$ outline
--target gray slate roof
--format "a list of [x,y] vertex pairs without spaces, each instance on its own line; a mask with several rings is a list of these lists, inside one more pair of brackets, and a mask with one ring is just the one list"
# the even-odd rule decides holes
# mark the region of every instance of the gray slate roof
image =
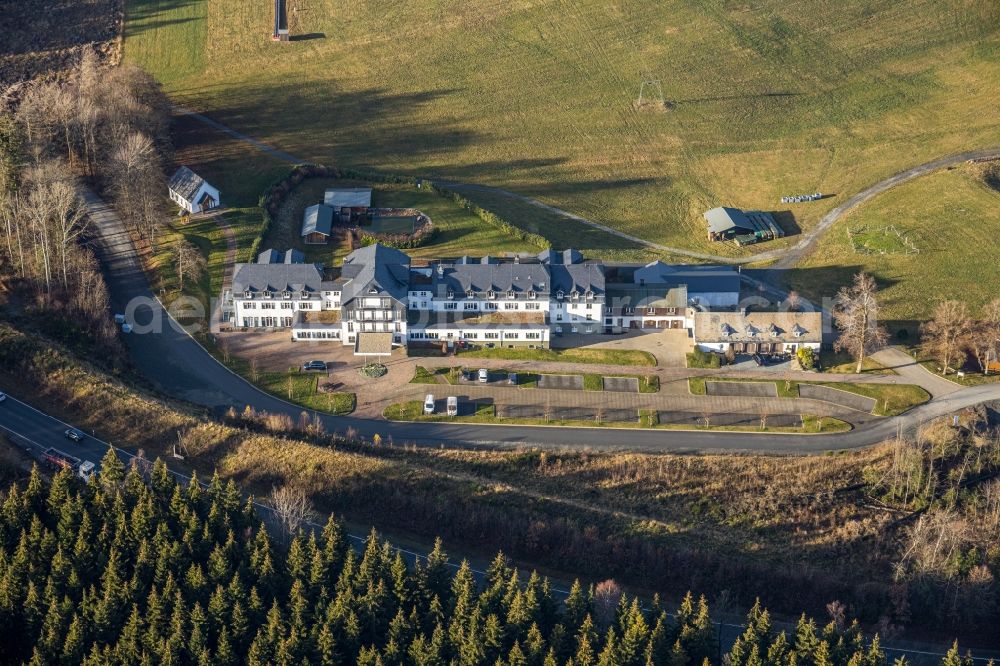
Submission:
[[571,248],[561,251],[546,249],[539,253],[537,257],[540,262],[552,265],[557,264],[562,264],[567,265],[579,263],[583,260],[582,254],[576,250]]
[[346,304],[352,299],[369,293],[372,288],[379,294],[387,294],[399,301],[405,301],[408,293],[410,258],[406,254],[396,249],[377,243],[356,250],[345,257],[340,278],[336,281],[342,285],[342,303]]
[[198,190],[206,181],[186,166],[181,166],[173,175],[169,182],[169,189],[175,192],[180,196],[187,201],[192,201]]
[[456,298],[463,297],[470,290],[481,296],[492,290],[501,295],[513,290],[516,296],[523,296],[532,290],[536,292],[538,298],[546,298],[550,291],[550,279],[548,267],[537,263],[526,264],[522,263],[505,262],[494,264],[477,264],[439,263],[434,266],[431,275],[431,289],[433,297],[446,298],[450,288]]
[[640,286],[632,284],[615,284],[608,286],[606,302],[608,306],[617,311],[627,307],[638,309],[653,307],[658,309],[675,308],[682,312],[686,309],[688,300],[687,291],[684,285],[670,285]]
[[333,215],[333,208],[323,204],[316,204],[306,208],[304,213],[301,233],[302,237],[312,233],[320,233],[327,236],[331,234]]
[[331,188],[326,190],[324,196],[324,205],[336,208],[340,208],[344,207],[355,208],[355,207],[364,208],[371,207],[372,193],[372,188],[355,187],[351,188]]
[[588,291],[592,292],[597,300],[601,300],[604,296],[606,291],[605,276],[603,268],[600,264],[557,264],[549,267],[551,273],[552,287],[552,294],[562,290],[567,296],[575,290],[582,295]]
[[284,253],[274,249],[269,249],[259,253],[256,263],[261,264],[300,264],[304,262],[305,256],[301,251],[293,249],[286,250]]
[[636,270],[633,275],[633,282],[638,285],[667,284],[677,285],[684,284],[690,297],[707,293],[740,292],[740,274],[731,266],[711,265],[672,265],[656,261]]
[[746,233],[753,233],[757,231],[770,231],[777,237],[783,237],[784,231],[779,227],[770,213],[759,211],[743,211],[739,209],[730,207],[717,207],[706,212],[703,216],[706,220],[710,231],[716,233],[739,232]]
[[752,312],[744,314],[737,312],[697,312],[694,316],[695,339],[700,342],[726,342],[741,341],[764,342],[812,343],[822,342],[823,328],[823,316],[821,312]]
[[276,294],[285,291],[300,292],[304,291],[312,293],[336,289],[334,283],[323,280],[323,272],[317,264],[256,264],[235,264],[232,284],[233,294],[238,296],[247,291],[257,292],[270,291]]

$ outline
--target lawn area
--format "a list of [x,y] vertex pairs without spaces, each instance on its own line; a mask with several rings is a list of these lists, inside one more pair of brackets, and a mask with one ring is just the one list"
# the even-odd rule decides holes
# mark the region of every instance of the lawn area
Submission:
[[512,349],[497,347],[458,352],[461,358],[490,358],[494,359],[535,361],[635,366],[656,366],[656,360],[652,354],[638,350],[617,350],[593,348],[547,349]]
[[[921,387],[909,384],[889,384],[830,382],[806,382],[780,380],[772,382],[776,385],[778,397],[795,398],[799,397],[799,384],[813,384],[832,388],[875,399],[877,403],[872,413],[881,416],[895,416],[930,400],[930,395]],[[744,382],[767,382],[767,380],[743,378],[692,377],[688,379],[689,391],[694,395],[706,395],[705,381]]]
[[[207,312],[212,299],[220,297],[225,268],[226,242],[224,234],[214,218],[207,218],[184,223],[177,218],[164,227],[158,240],[157,251],[152,257],[151,266],[157,277],[156,290],[165,290],[162,298],[169,303],[180,295],[173,250],[179,240],[183,239],[196,245],[201,251],[207,262],[207,273],[198,280],[186,279],[183,294],[196,298],[204,304]],[[255,225],[259,225],[259,213],[256,208],[228,210],[223,218],[233,227],[237,245],[237,261],[250,261],[249,249],[256,232]]]
[[[823,373],[832,374],[855,374],[857,363],[850,355],[845,352],[822,351],[820,355]],[[898,374],[893,369],[887,368],[867,355],[862,364],[862,374],[894,375]]]
[[717,369],[721,367],[721,360],[718,354],[697,349],[686,354],[686,364],[688,368]]
[[354,410],[356,397],[353,393],[341,392],[317,392],[321,375],[316,373],[303,373],[295,370],[283,373],[277,372],[260,373],[257,385],[272,394],[310,409],[337,414],[348,414]]
[[414,376],[409,383],[437,384],[446,383],[455,384],[458,380],[459,368],[455,368],[441,367],[432,369],[428,369],[422,366],[416,366]]
[[[968,303],[973,315],[1000,291],[1000,271],[997,267],[997,238],[1000,233],[1000,194],[986,183],[982,165],[963,165],[954,169],[937,172],[900,185],[851,213],[828,233],[800,267],[789,274],[791,286],[811,298],[831,296],[835,285],[847,283],[851,274],[863,270],[874,275],[880,285],[884,319],[898,321],[925,319],[940,300],[959,299]],[[884,229],[891,225],[912,242],[918,253],[865,254],[856,252],[851,244],[847,229]]]
[[[960,149],[1000,144],[994,111],[999,7],[989,2],[943,3],[933,0],[887,3],[848,0],[792,11],[780,0],[761,0],[751,8],[732,3],[642,0],[614,5],[591,0],[568,4],[554,0],[470,1],[458,4],[434,1],[349,3],[317,0],[293,17],[292,32],[324,37],[278,44],[269,41],[273,6],[241,0],[138,0],[129,3],[124,56],[152,70],[172,98],[273,146],[315,162],[504,186],[612,227],[662,243],[730,254],[753,252],[707,241],[701,213],[719,203],[788,213],[779,196],[820,190],[833,196],[793,207],[794,224],[806,230],[852,193],[901,169]],[[577,222],[561,219],[542,223],[555,239],[589,248],[623,246],[602,232],[590,239]],[[662,77],[665,97],[639,108],[635,103],[642,81]],[[517,216],[529,228],[542,210]],[[466,193],[485,202],[488,193]],[[794,236],[769,247],[793,244]]]

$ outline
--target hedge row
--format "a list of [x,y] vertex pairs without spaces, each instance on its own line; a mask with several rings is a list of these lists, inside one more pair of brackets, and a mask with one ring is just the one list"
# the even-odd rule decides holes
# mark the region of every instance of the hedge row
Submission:
[[[456,203],[474,214],[486,223],[498,229],[512,238],[544,248],[551,248],[551,243],[541,235],[528,232],[515,226],[493,213],[475,204],[455,191],[435,185],[414,177],[347,168],[341,169],[311,164],[294,165],[288,174],[274,183],[261,195],[258,204],[261,211],[262,219],[258,234],[251,245],[251,256],[255,257],[260,253],[263,240],[269,232],[275,215],[288,194],[306,178],[321,177],[412,185],[427,188],[439,195],[450,198]],[[433,237],[435,230],[432,225],[425,225],[411,235],[364,233],[361,238],[363,245],[378,242],[402,249],[418,247]]]

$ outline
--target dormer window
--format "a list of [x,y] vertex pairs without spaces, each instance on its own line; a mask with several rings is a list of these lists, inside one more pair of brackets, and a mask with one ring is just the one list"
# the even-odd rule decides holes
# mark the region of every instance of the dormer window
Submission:
[[529,290],[528,293],[528,298],[530,299],[534,299],[537,297],[537,293],[533,290]]
[[594,298],[594,294],[591,290],[587,290],[585,295],[588,300],[592,300]]
[[563,300],[565,296],[565,292],[563,290],[559,290],[556,295],[558,300]]
[[378,289],[374,286],[370,288],[368,292],[370,294],[376,294],[378,293]]
[[512,290],[508,290],[507,293],[507,298],[510,299],[514,299],[515,297],[515,292]]
[[650,305],[647,309],[647,314],[651,315],[655,314],[655,307],[651,306]]
[[466,291],[466,295],[468,299],[473,299],[475,295],[475,294],[474,290],[470,289]]
[[286,291],[283,292],[283,298],[288,299],[289,299],[292,297],[292,293],[291,292],[286,290]]
[[489,290],[488,294],[488,298],[491,299],[496,299],[497,295],[496,291],[492,290]]
[[252,298],[254,293],[250,290],[246,290],[244,293],[244,297],[248,299]]
[[450,299],[454,299],[454,291],[450,289],[447,292],[447,298]]
[[579,300],[579,293],[574,289],[571,293],[571,299],[574,300]]
[[273,295],[271,291],[267,290],[262,293],[262,294],[264,298],[272,298]]

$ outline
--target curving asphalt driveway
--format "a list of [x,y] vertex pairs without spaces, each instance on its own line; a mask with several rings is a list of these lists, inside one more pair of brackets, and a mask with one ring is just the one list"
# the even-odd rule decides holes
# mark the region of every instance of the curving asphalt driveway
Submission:
[[[978,403],[1000,399],[1000,384],[958,390],[896,418],[880,420],[843,434],[809,436],[698,431],[628,430],[628,436],[610,441],[608,429],[563,427],[433,423],[398,423],[362,418],[319,414],[328,431],[345,433],[350,428],[366,439],[378,434],[386,441],[432,445],[512,447],[524,445],[553,448],[662,451],[751,451],[773,453],[811,453],[868,446],[895,435],[899,430],[909,430],[926,421]],[[266,412],[287,414],[295,418],[304,410],[260,390],[222,365],[175,323],[151,292],[132,243],[116,213],[95,194],[87,192],[86,201],[95,234],[94,247],[105,266],[115,311],[126,313],[136,330],[125,338],[133,360],[138,369],[165,393],[222,412],[232,406],[240,410],[247,405]]]

